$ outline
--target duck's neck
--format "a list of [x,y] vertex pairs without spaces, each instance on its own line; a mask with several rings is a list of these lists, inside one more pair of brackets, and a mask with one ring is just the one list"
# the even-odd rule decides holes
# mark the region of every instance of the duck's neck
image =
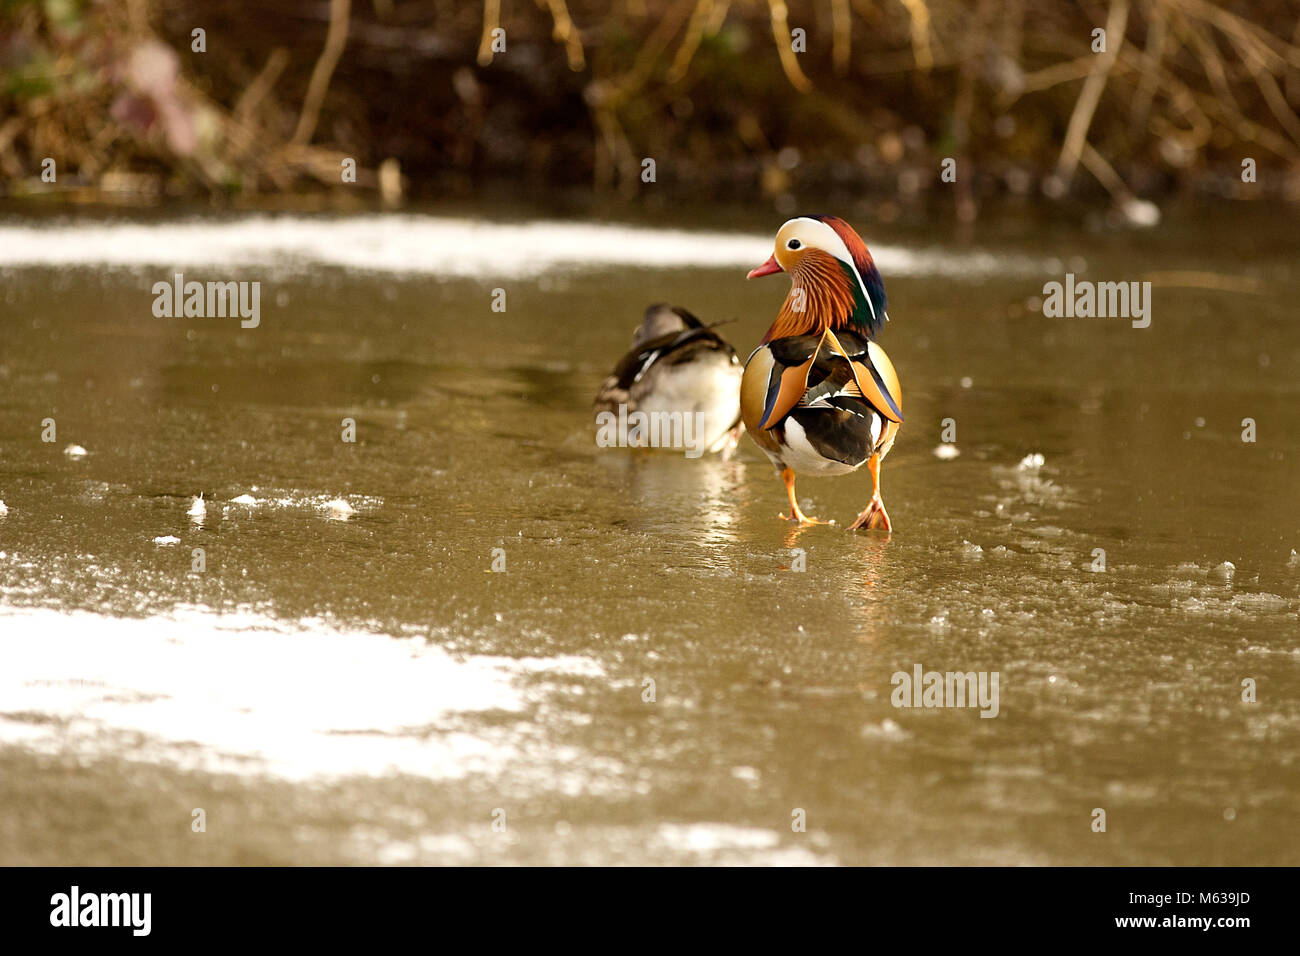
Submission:
[[791,288],[776,319],[763,339],[762,345],[776,339],[823,333],[826,329],[837,330],[858,327],[855,309],[862,295],[856,297],[852,278],[833,256],[810,253],[804,256],[798,266],[790,272]]

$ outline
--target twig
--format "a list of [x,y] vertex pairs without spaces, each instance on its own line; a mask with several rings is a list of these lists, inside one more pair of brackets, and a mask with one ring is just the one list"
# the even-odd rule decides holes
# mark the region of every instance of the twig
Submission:
[[704,35],[713,5],[713,0],[698,0],[697,4],[687,27],[686,33],[667,75],[669,82],[677,83],[684,78],[690,63]]
[[930,16],[924,0],[899,0],[906,9],[911,20],[911,39],[916,67],[923,72],[928,72],[933,66],[933,55],[931,50],[929,32]]
[[1023,76],[1021,87],[1014,97],[1005,97],[1000,101],[1000,105],[1007,106],[1027,94],[1047,89],[1065,82],[1070,82],[1087,76],[1096,67],[1096,54],[1090,53],[1072,60],[1050,66]]
[[283,47],[277,47],[271,52],[263,68],[239,97],[233,111],[235,118],[242,122],[252,115],[273,87],[289,62],[289,52]]
[[768,0],[772,31],[782,67],[791,85],[801,92],[806,93],[810,92],[813,86],[798,64],[797,56],[794,52],[791,40],[791,34],[788,24],[788,10],[783,0]]
[[1222,101],[1234,111],[1239,111],[1239,107],[1232,94],[1228,80],[1226,67],[1212,36],[1207,37],[1202,27],[1179,13],[1178,22],[1186,36],[1194,47],[1212,86]]
[[500,7],[500,0],[484,0],[484,8],[483,25],[477,57],[477,62],[480,67],[485,67],[491,64],[494,58],[494,53],[492,49],[492,32],[499,27]]
[[346,44],[350,11],[350,0],[331,0],[330,11],[330,21],[323,50],[315,65],[311,76],[296,130],[290,142],[296,146],[303,146],[310,142],[319,119],[320,110],[334,70]]
[[[1256,143],[1293,163],[1300,163],[1300,153],[1288,139],[1241,115],[1228,113],[1215,96],[1197,93],[1186,86],[1159,63],[1152,62],[1147,54],[1131,46],[1121,52],[1121,59],[1131,62],[1136,70],[1158,77],[1158,86],[1165,90],[1173,103],[1191,115],[1196,127],[1193,145],[1199,146],[1207,141],[1217,119],[1221,128],[1228,130],[1245,141]],[[1188,135],[1187,131],[1175,131],[1161,116],[1155,116],[1151,122],[1157,135],[1167,136]]]
[[1085,142],[1081,157],[1082,163],[1098,180],[1107,190],[1117,202],[1123,203],[1133,199],[1134,195],[1108,161],[1090,144]]
[[[1144,52],[1158,69],[1164,57],[1165,46],[1168,36],[1168,27],[1169,15],[1165,6],[1156,4],[1147,35],[1147,44]],[[1144,70],[1141,74],[1132,107],[1132,125],[1135,130],[1141,129],[1145,124],[1153,101],[1157,78],[1154,72]]]
[[643,43],[631,68],[613,82],[613,91],[609,96],[610,101],[616,104],[638,94],[649,80],[660,57],[688,14],[695,6],[695,0],[682,0],[670,9],[669,13],[661,18],[647,40]]
[[1233,41],[1238,47],[1243,62],[1263,95],[1265,102],[1280,124],[1296,143],[1300,144],[1300,123],[1274,78],[1254,49],[1248,49],[1234,37]]
[[1274,37],[1254,24],[1203,0],[1169,0],[1212,23],[1223,32],[1259,51],[1262,59],[1271,59],[1274,66],[1280,68],[1287,63],[1300,67],[1300,49]]
[[[585,56],[580,33],[573,23],[564,0],[545,0],[553,21],[553,39],[564,44],[569,67],[574,72],[581,71],[585,65]],[[544,1],[538,0],[539,5]]]
[[270,54],[265,65],[240,96],[227,122],[227,157],[250,156],[250,147],[258,132],[253,118],[259,106],[268,95],[289,61],[288,51],[282,47],[277,47]]
[[1066,137],[1058,161],[1056,174],[1063,186],[1068,187],[1086,144],[1087,133],[1110,71],[1122,48],[1129,10],[1129,0],[1112,0],[1105,29],[1107,46],[1105,53],[1098,55],[1096,66],[1085,81],[1068,125]]

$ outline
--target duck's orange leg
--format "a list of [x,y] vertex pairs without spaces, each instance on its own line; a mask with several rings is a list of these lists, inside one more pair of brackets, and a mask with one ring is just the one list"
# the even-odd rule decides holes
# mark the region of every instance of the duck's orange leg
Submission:
[[869,530],[877,529],[892,531],[892,525],[884,506],[880,493],[880,470],[881,464],[879,455],[872,454],[867,463],[872,480],[872,498],[867,508],[861,512],[849,529],[854,530],[865,527]]
[[789,514],[781,513],[777,516],[782,519],[796,522],[800,524],[827,524],[832,523],[818,519],[808,517],[800,510],[795,493],[795,474],[790,468],[784,468],[781,474],[791,509]]

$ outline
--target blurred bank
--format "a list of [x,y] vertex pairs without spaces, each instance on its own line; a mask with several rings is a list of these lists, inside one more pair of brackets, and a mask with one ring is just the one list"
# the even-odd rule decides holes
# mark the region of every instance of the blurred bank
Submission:
[[175,200],[225,206],[312,202],[337,207],[403,204],[497,193],[669,207],[700,198],[761,203],[787,213],[809,198],[828,203],[873,196],[872,213],[886,220],[910,204],[929,204],[967,221],[989,200],[1099,202],[1138,222],[1152,214],[1140,201],[1180,195],[1248,200],[1300,196],[1300,6],[1293,2],[1213,3],[1208,0],[1112,0],[1111,4],[977,0],[824,0],[806,3],[651,0],[465,3],[446,0],[304,0],[272,4],[239,0],[2,0],[0,24],[0,196],[146,205]]

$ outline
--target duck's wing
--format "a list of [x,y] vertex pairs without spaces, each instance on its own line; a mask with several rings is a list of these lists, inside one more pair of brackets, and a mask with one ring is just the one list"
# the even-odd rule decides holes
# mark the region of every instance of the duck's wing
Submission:
[[747,429],[756,433],[769,428],[797,405],[807,389],[809,374],[816,356],[818,344],[818,336],[800,336],[774,340],[758,347],[747,360],[745,374],[742,380],[741,408]]
[[670,306],[670,310],[678,316],[685,323],[688,328],[700,329],[705,328],[705,324],[692,313],[682,307],[674,306]]
[[671,310],[679,316],[686,325],[689,331],[698,330],[702,335],[687,338],[683,344],[700,343],[708,343],[713,347],[725,352],[738,362],[740,357],[732,345],[721,335],[714,330],[721,326],[734,323],[736,319],[724,319],[705,324],[694,315],[684,308],[672,306]]
[[877,365],[884,353],[875,344],[854,335],[844,335],[845,343],[828,329],[825,333],[774,340],[756,350],[747,364],[746,385],[742,385],[742,411],[746,412],[746,424],[759,429],[769,429],[797,408],[825,408],[842,398],[864,401],[891,422],[901,423],[900,391],[891,364],[884,371]]
[[903,422],[901,385],[891,361],[883,349],[875,342],[858,335],[841,336],[839,341],[848,353],[859,386],[865,399],[869,402],[887,419],[897,425]]
[[725,351],[734,361],[738,361],[735,351],[728,342],[685,310],[675,309],[689,325],[686,329],[661,335],[637,345],[622,357],[600,387],[596,400],[597,408],[626,402],[631,388],[644,377],[657,362],[675,363],[689,361],[693,353],[701,349]]

